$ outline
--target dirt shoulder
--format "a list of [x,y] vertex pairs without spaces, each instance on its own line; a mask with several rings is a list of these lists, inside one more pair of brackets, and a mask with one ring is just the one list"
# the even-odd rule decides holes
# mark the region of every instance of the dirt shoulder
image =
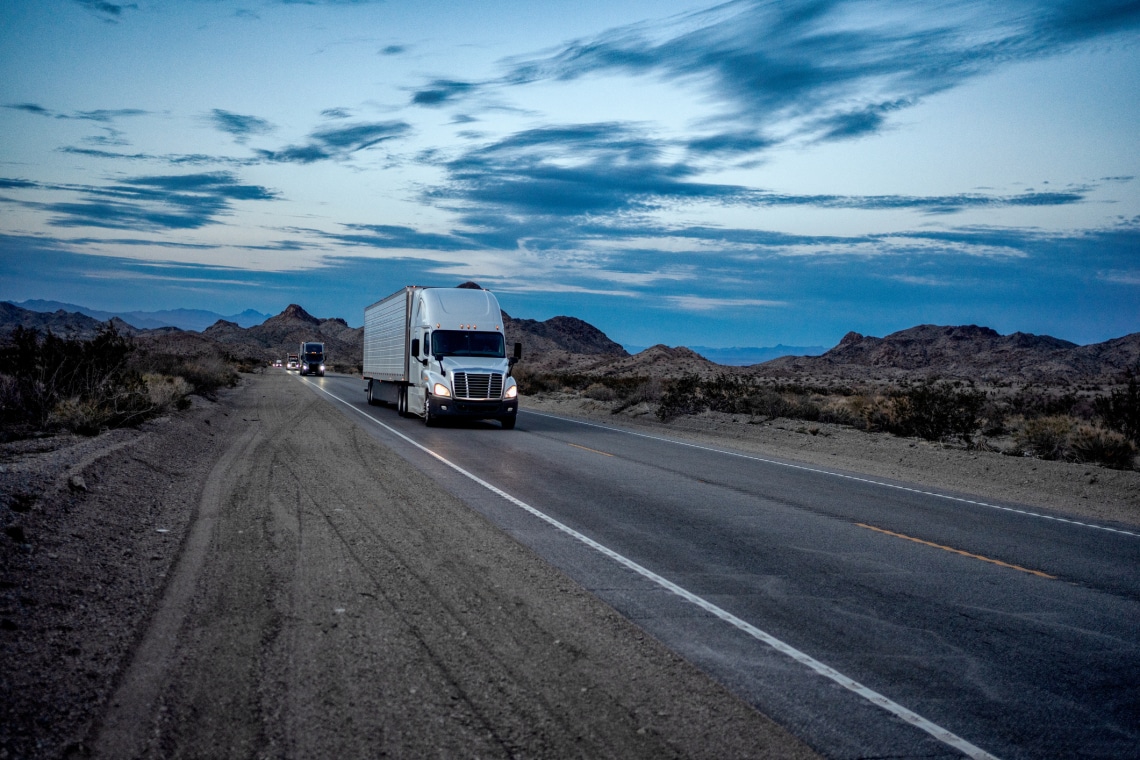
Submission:
[[4,532],[0,544],[0,757],[358,756],[715,757],[813,757],[807,747],[688,665],[457,500],[429,483],[290,375],[249,376],[241,388],[135,431],[17,445],[0,450]]
[[597,423],[627,426],[651,434],[667,434],[713,446],[721,445],[773,458],[838,469],[950,491],[987,500],[1018,503],[1074,519],[1106,521],[1140,528],[1140,472],[1114,470],[1092,465],[1006,456],[996,452],[978,451],[883,433],[870,433],[838,425],[790,420],[754,421],[745,416],[708,412],[661,423],[648,407],[632,410],[632,414],[611,414],[611,405],[564,392],[523,398],[521,409],[576,417]]

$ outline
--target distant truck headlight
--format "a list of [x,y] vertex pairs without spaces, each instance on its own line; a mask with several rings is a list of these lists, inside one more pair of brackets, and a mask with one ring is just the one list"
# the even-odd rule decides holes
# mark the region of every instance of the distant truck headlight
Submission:
[[319,367],[319,371],[324,372],[325,370],[326,369],[324,364],[321,364]]
[[451,393],[447,386],[441,383],[435,383],[432,390],[433,395],[441,397],[451,397]]
[[518,394],[518,389],[517,385],[513,385],[508,387],[505,393],[505,398],[510,399],[516,398]]

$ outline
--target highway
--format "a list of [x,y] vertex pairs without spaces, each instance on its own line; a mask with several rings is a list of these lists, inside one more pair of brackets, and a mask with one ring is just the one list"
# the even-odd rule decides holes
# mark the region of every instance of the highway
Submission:
[[1125,526],[1066,521],[1015,504],[978,502],[913,486],[766,458],[623,428],[522,411],[515,431],[480,421],[427,429],[418,418],[400,418],[392,407],[369,407],[358,377],[298,378],[409,463],[659,640],[829,757],[1134,757],[1140,754],[1140,532]]

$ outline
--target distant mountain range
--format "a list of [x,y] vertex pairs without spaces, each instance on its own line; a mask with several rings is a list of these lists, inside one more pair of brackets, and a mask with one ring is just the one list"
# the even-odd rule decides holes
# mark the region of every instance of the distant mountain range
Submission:
[[[1085,347],[1053,337],[1019,333],[1004,336],[987,327],[920,325],[879,338],[850,332],[835,347],[815,356],[816,348],[779,346],[768,349],[720,349],[655,346],[631,354],[595,327],[577,318],[560,316],[541,322],[502,314],[507,343],[523,343],[523,366],[527,371],[596,376],[642,376],[666,378],[690,374],[712,376],[722,373],[793,379],[798,382],[830,381],[895,381],[937,377],[996,382],[1041,383],[1116,382],[1128,371],[1140,371],[1140,332]],[[363,328],[350,328],[343,318],[318,319],[296,304],[247,328],[234,320],[218,319],[200,332],[169,326],[141,330],[115,316],[110,320],[120,332],[131,335],[146,348],[186,355],[221,354],[261,361],[283,358],[302,341],[323,340],[333,364],[353,372],[363,354]],[[50,331],[62,337],[90,339],[107,321],[63,309],[45,313],[0,301],[0,340],[16,326]],[[763,357],[762,351],[798,353],[744,366],[735,363]]]
[[270,317],[250,308],[238,314],[227,316],[204,310],[182,309],[151,311],[131,311],[113,312],[97,310],[78,305],[46,300],[32,299],[14,304],[28,310],[39,312],[55,312],[60,311],[83,314],[103,322],[117,317],[133,327],[141,329],[155,329],[165,327],[175,327],[185,330],[203,331],[220,319],[233,322],[243,327],[250,327],[260,324]]

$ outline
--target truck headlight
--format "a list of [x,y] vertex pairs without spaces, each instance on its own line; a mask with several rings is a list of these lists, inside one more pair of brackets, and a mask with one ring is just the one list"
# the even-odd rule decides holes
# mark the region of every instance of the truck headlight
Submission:
[[319,371],[324,372],[325,370],[326,369],[324,364],[321,364],[319,367]]
[[513,385],[508,387],[505,393],[505,398],[509,399],[513,399],[517,397],[518,393],[518,389],[517,385]]
[[451,393],[447,386],[442,383],[435,383],[432,390],[433,395],[441,397],[451,397]]

